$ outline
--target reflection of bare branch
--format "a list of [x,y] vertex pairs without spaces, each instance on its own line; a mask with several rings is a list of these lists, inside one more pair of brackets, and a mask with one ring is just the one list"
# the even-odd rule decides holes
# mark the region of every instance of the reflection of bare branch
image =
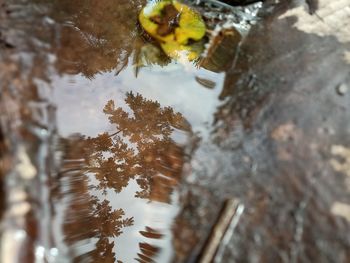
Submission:
[[117,131],[117,132],[110,134],[109,137],[112,137],[120,133],[122,131]]

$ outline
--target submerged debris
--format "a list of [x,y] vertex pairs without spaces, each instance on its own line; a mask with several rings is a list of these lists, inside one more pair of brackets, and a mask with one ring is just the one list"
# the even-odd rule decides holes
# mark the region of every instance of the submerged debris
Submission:
[[[219,252],[222,243],[225,243],[226,235],[228,234],[232,235],[233,230],[239,219],[243,211],[243,207],[238,200],[234,199],[229,199],[225,201],[217,219],[203,248],[198,259],[198,262],[203,263],[209,263],[214,261],[216,257]],[[230,231],[231,233],[226,233]]]

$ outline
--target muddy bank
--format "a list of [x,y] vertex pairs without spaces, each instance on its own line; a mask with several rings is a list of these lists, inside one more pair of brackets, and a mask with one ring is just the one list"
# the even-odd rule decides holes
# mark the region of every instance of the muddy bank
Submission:
[[[187,236],[181,228],[176,230],[180,240],[188,238],[195,244],[206,237],[218,211],[217,204],[228,198],[235,197],[244,204],[245,210],[229,243],[225,249],[223,262],[344,262],[348,261],[349,233],[348,207],[349,201],[349,179],[346,170],[349,128],[349,93],[339,93],[339,86],[349,86],[349,67],[344,55],[349,48],[349,44],[340,42],[335,36],[319,37],[317,29],[312,35],[294,27],[301,18],[293,17],[280,18],[282,14],[296,6],[280,4],[270,13],[264,14],[261,22],[251,30],[241,47],[236,66],[226,74],[225,89],[220,98],[228,100],[216,113],[217,128],[212,134],[212,140],[201,145],[194,156],[195,184],[189,187],[185,208],[178,222],[187,228]],[[336,18],[338,10],[328,11],[328,15]],[[307,22],[309,27],[318,23],[310,18]],[[195,239],[199,223],[203,232]],[[178,242],[179,250],[190,252]],[[201,211],[200,215],[192,211]],[[193,224],[187,225],[195,218]],[[325,8],[319,13],[324,14]]]

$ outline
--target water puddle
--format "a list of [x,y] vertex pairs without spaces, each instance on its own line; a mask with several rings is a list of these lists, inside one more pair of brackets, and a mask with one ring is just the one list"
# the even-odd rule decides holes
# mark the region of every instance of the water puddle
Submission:
[[[268,162],[257,154],[253,156],[246,154],[266,145],[259,133],[246,146],[241,148],[246,123],[241,120],[248,114],[240,108],[243,118],[234,117],[233,108],[240,105],[234,100],[243,96],[238,89],[233,99],[231,88],[240,73],[235,67],[241,44],[249,34],[251,27],[259,22],[258,13],[264,6],[259,3],[234,8],[222,2],[206,0],[183,1],[199,11],[207,25],[201,60],[190,60],[186,57],[169,58],[155,41],[145,37],[137,18],[146,2],[142,0],[120,0],[78,1],[56,0],[49,2],[38,0],[12,0],[2,6],[8,11],[0,13],[0,44],[0,53],[1,105],[0,156],[1,162],[0,179],[8,197],[0,206],[2,221],[2,261],[7,262],[103,262],[151,262],[186,262],[184,258],[178,261],[182,254],[192,254],[182,247],[193,248],[198,240],[194,229],[186,219],[187,212],[195,209],[199,218],[203,215],[202,227],[213,220],[204,218],[208,211],[197,202],[198,197],[209,198],[217,194],[205,191],[196,185],[188,191],[188,185],[194,181],[209,185],[219,180],[225,183],[231,175],[242,174],[257,175],[256,159],[267,166]],[[254,96],[261,91],[256,89],[256,75],[247,73],[244,97]],[[237,216],[229,229],[237,226]],[[244,209],[242,204],[239,208],[240,216]],[[231,189],[238,189],[240,185],[233,185]],[[220,248],[221,258],[225,248]],[[195,258],[200,251],[193,251]],[[228,246],[231,235],[225,241]],[[185,239],[189,244],[181,244]]]
[[[4,236],[3,259],[7,262],[20,262],[25,257],[36,262],[97,262],[102,258],[107,262],[171,262],[174,257],[173,238],[174,221],[182,207],[179,190],[191,172],[191,156],[201,140],[209,140],[217,108],[225,102],[219,98],[224,88],[225,70],[232,67],[240,41],[236,36],[232,42],[225,41],[225,34],[217,44],[214,39],[224,29],[234,28],[243,35],[249,30],[249,21],[253,21],[260,6],[233,9],[226,5],[215,2],[193,1],[188,4],[196,6],[211,27],[206,49],[223,47],[218,56],[203,67],[184,59],[157,58],[161,52],[157,46],[142,39],[137,19],[138,14],[145,3],[141,1],[121,1],[116,4],[112,1],[53,1],[48,4],[41,1],[13,1],[3,5],[6,10],[2,19],[15,27],[3,31],[5,47],[3,56],[13,64],[3,76],[4,82],[10,75],[17,75],[18,86],[5,85],[2,89],[7,115],[2,114],[2,122],[6,136],[16,143],[8,144],[11,149],[8,158],[17,170],[1,169],[5,174],[14,173],[10,179],[4,178],[8,196],[18,196],[15,201],[7,200],[6,205],[17,209],[4,215],[3,224],[6,229]],[[226,51],[230,51],[230,57],[221,63]],[[11,50],[13,44],[17,52]],[[17,126],[9,124],[16,121]]]

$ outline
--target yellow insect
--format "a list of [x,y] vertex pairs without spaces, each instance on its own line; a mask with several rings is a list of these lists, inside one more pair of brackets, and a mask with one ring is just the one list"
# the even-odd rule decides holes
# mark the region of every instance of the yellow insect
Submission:
[[190,7],[175,0],[165,0],[161,1],[153,1],[147,4],[142,10],[139,15],[139,21],[144,30],[152,37],[158,41],[163,51],[171,58],[179,58],[184,56],[189,60],[194,60],[199,57],[203,50],[203,43],[200,43],[206,33],[206,26],[200,14]]

